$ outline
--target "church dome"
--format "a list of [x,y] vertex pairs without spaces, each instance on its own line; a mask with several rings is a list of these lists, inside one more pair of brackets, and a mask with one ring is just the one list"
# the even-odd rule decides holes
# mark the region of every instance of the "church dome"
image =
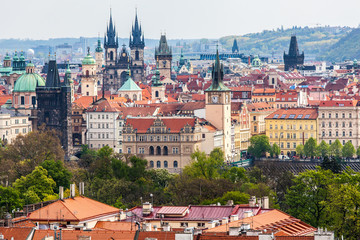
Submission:
[[13,61],[18,61],[19,59],[18,55],[17,57],[17,52],[15,52],[15,54],[13,58]]
[[90,55],[90,53],[88,53],[88,55],[83,59],[82,64],[83,65],[95,65],[96,63],[95,59]]
[[21,61],[25,61],[25,58],[22,51],[21,54],[21,55],[19,59]]
[[4,58],[4,60],[11,60],[10,55],[9,57],[8,52]]
[[41,76],[36,73],[25,73],[16,80],[13,92],[35,92],[37,86],[45,86],[45,82],[44,80]]

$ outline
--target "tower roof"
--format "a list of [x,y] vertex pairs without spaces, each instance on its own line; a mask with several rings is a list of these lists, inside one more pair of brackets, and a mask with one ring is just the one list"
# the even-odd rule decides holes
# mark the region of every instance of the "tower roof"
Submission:
[[60,83],[60,79],[58,70],[56,60],[50,60],[49,63],[48,70],[45,87],[48,88],[61,87]]
[[298,56],[300,55],[298,47],[297,39],[295,35],[291,36],[290,46],[289,47],[289,51],[288,55],[291,56]]
[[95,51],[98,52],[103,52],[103,48],[101,46],[101,41],[99,37],[98,42],[98,44]]
[[236,39],[235,37],[234,40],[232,48],[232,53],[238,53],[239,51]]
[[116,33],[115,26],[112,19],[112,13],[110,8],[110,17],[109,24],[107,28],[107,32],[104,39],[104,46],[107,47],[113,47],[117,48],[118,46],[118,39]]
[[168,46],[166,37],[165,35],[161,35],[161,37],[159,43],[159,47],[155,49],[155,53],[156,57],[158,55],[172,55],[172,51],[170,47]]
[[35,73],[26,73],[22,75],[16,80],[13,92],[35,92],[37,86],[45,86],[45,82],[44,80],[39,74]]
[[131,48],[135,47],[144,48],[145,44],[144,40],[144,36],[142,32],[141,26],[138,21],[137,10],[135,16],[135,21],[132,27],[132,31],[129,40],[129,47]]
[[91,56],[89,48],[88,49],[88,53],[86,57],[82,60],[82,65],[95,65],[96,63],[95,59]]
[[219,57],[219,53],[217,49],[216,55],[216,59],[214,65],[213,63],[212,78],[212,83],[209,88],[208,88],[204,91],[230,91],[230,89],[224,85],[223,80],[223,74],[224,76],[223,69],[223,64],[221,64]]
[[127,79],[126,81],[121,87],[118,91],[142,91],[142,90],[132,79],[130,75],[130,71],[128,68],[127,73]]

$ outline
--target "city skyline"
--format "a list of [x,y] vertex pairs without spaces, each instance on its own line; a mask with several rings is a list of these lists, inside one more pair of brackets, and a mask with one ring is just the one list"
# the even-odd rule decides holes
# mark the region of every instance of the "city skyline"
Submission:
[[[127,38],[130,33],[132,24],[134,20],[136,7],[146,38],[158,39],[161,33],[165,33],[169,39],[181,39],[216,38],[231,35],[242,35],[247,33],[258,32],[280,28],[280,27],[289,28],[293,26],[344,26],[357,27],[360,22],[360,18],[357,14],[357,10],[360,6],[360,2],[353,0],[345,0],[340,6],[336,0],[326,1],[322,0],[314,2],[306,0],[296,7],[290,6],[285,0],[248,2],[231,0],[226,0],[220,3],[214,0],[210,1],[199,0],[195,2],[187,0],[175,4],[162,0],[149,1],[139,0],[112,1],[108,0],[101,3],[93,0],[86,1],[82,0],[76,1],[65,0],[60,3],[53,1],[35,0],[31,2],[22,0],[15,2],[9,2],[3,6],[3,11],[0,17],[0,21],[4,23],[0,39],[16,38],[25,39],[43,39],[67,37],[94,37],[99,34],[103,37],[109,17],[111,7],[119,38]],[[16,13],[11,9],[17,9]]]

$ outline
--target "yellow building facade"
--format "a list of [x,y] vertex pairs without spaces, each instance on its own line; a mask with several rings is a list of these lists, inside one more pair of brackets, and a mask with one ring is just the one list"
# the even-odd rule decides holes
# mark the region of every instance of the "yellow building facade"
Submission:
[[302,145],[311,137],[317,140],[318,136],[318,114],[317,109],[307,108],[294,108],[292,109],[280,109],[271,114],[265,118],[266,128],[266,134],[269,138],[270,144],[271,146],[275,143],[280,147],[282,155],[286,155],[291,156],[295,155],[297,146]]

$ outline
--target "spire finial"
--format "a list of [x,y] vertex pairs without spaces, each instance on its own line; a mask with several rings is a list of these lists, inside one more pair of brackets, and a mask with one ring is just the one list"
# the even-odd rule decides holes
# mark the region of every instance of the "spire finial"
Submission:
[[90,47],[88,45],[87,50],[89,56],[90,54]]

